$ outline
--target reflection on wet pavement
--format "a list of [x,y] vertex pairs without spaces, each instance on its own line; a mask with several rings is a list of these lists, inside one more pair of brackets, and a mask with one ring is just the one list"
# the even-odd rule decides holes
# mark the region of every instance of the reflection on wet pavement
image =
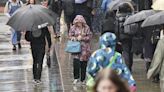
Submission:
[[[57,61],[55,56],[52,56],[52,64],[50,70],[46,65],[45,59],[44,62],[42,76],[42,80],[43,84],[36,86],[33,84],[32,67],[32,60],[30,48],[29,43],[24,40],[21,41],[23,48],[20,50],[16,51],[12,51],[12,46],[10,42],[10,34],[9,27],[5,25],[5,21],[7,21],[6,17],[3,16],[3,18],[1,15],[0,20],[4,20],[4,22],[0,22],[0,63],[0,92],[63,92],[62,88],[61,83],[59,68]],[[53,50],[52,53],[54,53],[55,52]],[[54,55],[56,54],[52,54]],[[2,29],[4,30],[1,30]]]

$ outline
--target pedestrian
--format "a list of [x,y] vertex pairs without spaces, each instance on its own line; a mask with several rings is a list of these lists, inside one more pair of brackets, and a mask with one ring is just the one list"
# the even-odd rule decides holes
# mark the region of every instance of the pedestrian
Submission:
[[62,7],[63,9],[62,4],[62,0],[48,0],[48,8],[53,11],[56,15],[56,20],[55,18],[56,22],[55,25],[53,27],[55,35],[55,38],[59,38],[60,36],[60,20],[62,12]]
[[87,73],[88,77],[87,86],[90,88],[92,88],[94,84],[94,79],[97,75],[97,73],[101,70],[105,68],[110,68],[116,71],[117,71],[118,75],[123,79],[128,81],[129,86],[131,90],[131,92],[135,92],[136,90],[136,83],[131,74],[128,68],[122,58],[122,55],[119,53],[115,51],[116,42],[116,38],[115,34],[108,32],[106,33],[101,36],[99,41],[100,45],[101,48],[95,51],[91,56],[88,63],[87,69]]
[[[5,6],[4,12],[6,16],[10,17],[9,18],[14,14],[16,10],[23,6],[23,2],[20,0],[8,0]],[[10,29],[12,33],[11,37],[11,41],[13,46],[13,50],[16,50],[16,45],[18,45],[18,48],[21,49],[21,42],[20,44],[21,38],[21,32],[19,32],[19,30],[11,28],[12,29]]]
[[28,31],[28,29],[25,35],[25,39],[30,42],[32,54],[33,60],[33,74],[34,82],[35,84],[39,84],[41,83],[41,79],[42,69],[43,61],[45,53],[46,40],[48,43],[48,52],[50,52],[51,44],[51,37],[49,31],[47,27],[43,27],[45,28],[40,28],[42,29],[38,30],[33,31],[35,30]]
[[[149,28],[150,29],[146,28],[148,29],[143,30],[144,43],[143,47],[143,51],[144,59],[146,67],[146,72],[147,72],[149,68],[154,54],[157,43],[152,43],[153,37],[153,31],[151,31],[155,29]],[[160,39],[160,30],[158,35],[159,37]]]
[[102,31],[102,25],[104,20],[105,14],[105,12],[101,9],[101,5],[103,0],[94,0],[94,6],[95,8],[92,12],[93,17],[92,22],[92,28],[94,33],[98,33]]
[[117,72],[111,69],[103,69],[103,70],[99,72],[95,79],[95,83],[94,87],[93,92],[130,92],[129,88],[126,85],[117,74]]
[[128,67],[129,67],[130,71],[132,71],[133,59],[132,44],[132,36],[125,33],[124,26],[125,25],[123,25],[126,19],[134,12],[134,8],[132,4],[130,3],[124,3],[120,5],[116,15],[116,30],[117,28],[116,32],[115,32],[119,41],[120,43],[121,41],[122,47],[122,54]]
[[64,12],[64,18],[67,25],[68,32],[73,22],[74,17],[73,17],[75,10],[74,11],[75,7],[74,9],[75,0],[63,0],[62,3],[63,8]]
[[72,54],[73,56],[73,65],[74,80],[73,84],[76,84],[80,82],[83,84],[85,84],[86,71],[87,63],[88,60],[91,54],[91,49],[90,42],[92,35],[91,31],[88,25],[87,25],[85,20],[83,16],[81,15],[77,15],[74,20],[73,23],[73,27],[72,25],[69,32],[69,36],[70,40],[80,41],[81,43],[81,47],[82,51],[81,52],[76,54]]
[[157,45],[157,48],[156,48],[152,62],[147,74],[148,79],[156,77],[159,73],[160,77],[160,82],[161,92],[164,92],[164,38],[163,38],[160,40],[159,41]]

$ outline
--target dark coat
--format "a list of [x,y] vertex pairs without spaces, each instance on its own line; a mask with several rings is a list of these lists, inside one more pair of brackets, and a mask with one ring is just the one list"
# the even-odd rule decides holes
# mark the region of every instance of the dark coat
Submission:
[[46,28],[42,28],[41,31],[41,35],[38,37],[34,37],[32,33],[32,31],[27,31],[25,35],[25,39],[30,42],[31,45],[44,46],[46,45],[46,40],[47,40],[49,48],[50,48],[52,43],[51,42],[51,37],[47,27]]
[[62,11],[62,1],[60,0],[54,1],[56,0],[48,0],[48,8],[58,15],[60,16]]
[[109,18],[104,20],[102,27],[102,34],[106,32],[110,32],[115,33],[115,19],[111,17],[109,17]]

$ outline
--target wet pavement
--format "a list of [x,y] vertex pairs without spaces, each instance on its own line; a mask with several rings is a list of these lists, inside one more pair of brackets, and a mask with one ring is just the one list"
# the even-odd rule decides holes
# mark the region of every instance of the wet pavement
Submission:
[[[9,27],[5,26],[5,21],[8,21],[7,20],[4,16],[0,16],[0,92],[86,92],[85,86],[73,86],[72,82],[73,80],[73,75],[72,71],[73,69],[72,64],[72,60],[71,55],[65,52],[64,51],[66,40],[66,29],[64,24],[62,24],[62,31],[63,37],[59,40],[53,40],[54,43],[53,48],[51,54],[52,54],[51,58],[52,62],[51,68],[49,70],[44,61],[44,65],[42,77],[43,84],[39,86],[34,86],[32,82],[32,59],[31,57],[29,43],[24,40],[22,40],[23,47],[22,49],[15,52],[12,51],[12,46],[10,43],[10,34]],[[143,60],[142,60],[137,57],[135,57],[134,61],[135,59],[133,70],[133,74],[137,82],[137,87],[138,91],[136,92],[160,92],[159,89],[159,85],[157,84],[152,83],[151,81],[146,79],[146,73],[144,68],[144,64]],[[93,41],[92,39],[93,50],[92,48],[93,52],[97,47],[98,35],[95,35]]]
[[[42,81],[44,83],[36,87],[33,83],[32,68],[32,60],[30,48],[29,43],[24,40],[21,41],[22,45],[22,49],[16,51],[12,51],[12,46],[10,40],[10,34],[9,27],[5,25],[5,23],[7,20],[7,18],[3,16],[0,16],[0,92],[63,92],[62,84],[60,75],[59,68],[56,58],[55,52],[53,48],[52,51],[52,59],[51,57],[52,62],[51,65],[52,63],[50,70],[46,65],[46,58],[44,61],[42,77]],[[23,36],[22,39],[24,39]]]

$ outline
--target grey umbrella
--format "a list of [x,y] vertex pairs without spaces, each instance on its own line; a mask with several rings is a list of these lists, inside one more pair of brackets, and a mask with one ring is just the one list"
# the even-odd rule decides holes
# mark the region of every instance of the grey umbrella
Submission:
[[160,12],[151,16],[150,16],[142,23],[141,27],[147,27],[154,26],[163,25],[164,23],[164,11],[163,11],[161,12]]
[[156,12],[157,14],[157,11],[151,10],[144,10],[142,11],[141,11],[133,15],[128,18],[127,19],[124,24],[125,25],[131,24],[134,23],[139,22],[144,20],[148,17],[155,14]]
[[131,1],[133,0],[112,0],[114,1],[110,1],[112,2],[108,4],[108,11],[113,10],[117,10],[122,3],[128,3],[126,2],[133,4],[135,4]]
[[18,31],[28,31],[37,30],[48,25],[53,25],[55,23],[55,19],[56,15],[54,13],[43,6],[41,5],[27,5],[29,6],[25,6],[17,10],[15,14],[14,12],[14,14],[9,20],[7,23],[7,25],[11,26],[13,28]]

